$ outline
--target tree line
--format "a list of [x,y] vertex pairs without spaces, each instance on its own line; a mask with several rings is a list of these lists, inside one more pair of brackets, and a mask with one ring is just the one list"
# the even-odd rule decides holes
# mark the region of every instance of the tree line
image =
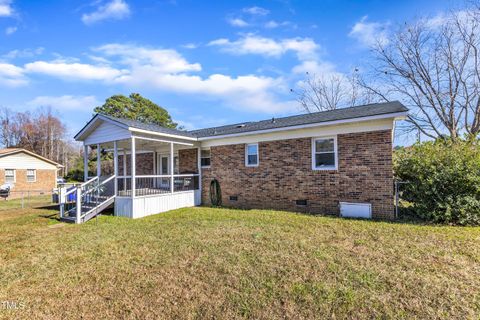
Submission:
[[32,112],[28,111],[22,112],[15,111],[3,106],[0,110],[0,142],[3,147],[8,148],[23,148],[33,152],[41,156],[64,165],[63,176],[67,173],[77,160],[76,159],[80,154],[80,148],[68,138],[68,134],[66,126],[56,114],[49,108],[39,108]]

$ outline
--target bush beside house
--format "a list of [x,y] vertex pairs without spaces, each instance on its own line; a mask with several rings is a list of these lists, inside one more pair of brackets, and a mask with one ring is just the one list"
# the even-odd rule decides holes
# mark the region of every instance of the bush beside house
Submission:
[[443,141],[439,140],[434,142],[427,142],[403,149],[396,150],[394,158],[394,166],[396,177],[400,180],[407,182],[403,187],[402,199],[412,203],[412,210],[414,214],[428,221],[439,223],[466,225],[480,225],[480,149],[477,141],[473,142],[463,141]]

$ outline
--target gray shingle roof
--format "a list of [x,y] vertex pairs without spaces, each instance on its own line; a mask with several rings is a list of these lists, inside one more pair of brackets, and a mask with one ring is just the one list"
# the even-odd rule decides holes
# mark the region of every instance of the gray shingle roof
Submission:
[[125,125],[129,127],[156,132],[194,138],[212,137],[240,133],[273,129],[278,128],[286,128],[294,126],[311,124],[341,120],[351,119],[402,112],[407,112],[408,110],[404,105],[397,101],[392,102],[371,104],[366,105],[327,111],[270,119],[261,121],[251,122],[246,122],[223,126],[189,131],[184,131],[175,129],[167,128],[154,124],[145,123],[140,121],[113,117],[102,114],[102,116]]
[[145,130],[162,133],[183,136],[188,137],[195,138],[196,136],[186,131],[168,128],[155,124],[140,122],[142,121],[120,118],[119,118],[103,114],[100,115],[116,122],[126,125],[126,126],[138,129]]
[[247,122],[211,128],[190,131],[188,132],[200,138],[205,137],[216,136],[264,130],[310,124],[357,118],[403,112],[409,111],[404,105],[397,101],[380,103],[333,110],[285,117],[253,122]]

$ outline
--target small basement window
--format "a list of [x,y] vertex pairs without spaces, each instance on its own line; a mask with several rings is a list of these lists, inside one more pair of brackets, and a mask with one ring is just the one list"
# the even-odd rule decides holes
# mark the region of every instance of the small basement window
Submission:
[[245,162],[246,166],[258,166],[259,162],[258,149],[258,144],[247,144],[246,147],[246,153]]
[[305,199],[299,199],[297,200],[296,201],[296,205],[299,206],[307,206],[307,200]]
[[27,182],[35,182],[36,180],[36,170],[34,169],[27,169]]
[[312,139],[312,170],[336,170],[338,162],[337,145],[337,141],[336,137],[326,137],[322,138],[316,138]]
[[230,201],[238,201],[238,196],[231,196],[229,197]]
[[12,183],[16,181],[16,178],[15,169],[5,169],[5,182],[12,182]]
[[201,166],[204,167],[210,167],[211,163],[211,150],[209,149],[205,149],[201,150]]

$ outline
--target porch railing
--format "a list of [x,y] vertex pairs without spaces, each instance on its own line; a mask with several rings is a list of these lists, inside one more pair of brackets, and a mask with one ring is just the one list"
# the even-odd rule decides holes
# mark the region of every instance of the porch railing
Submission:
[[[177,174],[175,175],[140,175],[135,177],[135,196],[143,196],[163,194],[185,191],[198,190],[199,188],[199,174]],[[118,188],[117,195],[129,197],[132,196],[132,176],[119,176],[117,182]]]
[[99,206],[111,200],[115,195],[114,187],[115,175],[108,177],[95,177],[81,184],[68,187],[64,186],[59,188],[59,195],[60,217],[63,218],[74,218],[76,223],[80,223],[86,220],[88,215],[95,214]]

